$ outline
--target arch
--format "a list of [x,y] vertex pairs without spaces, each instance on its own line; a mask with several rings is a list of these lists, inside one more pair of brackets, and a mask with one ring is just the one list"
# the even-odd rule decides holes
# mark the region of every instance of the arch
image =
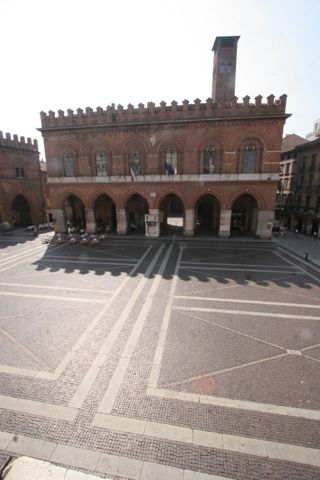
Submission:
[[145,191],[135,188],[126,192],[121,199],[119,206],[119,208],[124,208],[125,210],[127,202],[130,197],[136,194],[142,197],[146,202],[148,206],[148,209],[152,207],[150,206],[149,202],[149,199]]
[[81,201],[86,209],[88,208],[88,204],[87,204],[86,200],[84,200],[82,196],[70,189],[70,190],[65,191],[61,196],[59,201],[58,202],[58,207],[59,209],[63,209],[64,204],[68,197],[73,195],[74,196],[78,197]]
[[149,210],[149,206],[148,203],[144,197],[138,193],[134,193],[127,198],[125,209],[126,211],[127,222],[128,228],[128,232],[137,233],[145,233],[145,214],[148,214]]
[[213,136],[207,135],[203,137],[196,147],[197,163],[198,172],[201,174],[204,174],[204,151],[210,146],[214,147],[215,155],[215,161],[216,167],[212,173],[221,173],[223,164],[223,145],[220,139]]
[[[125,175],[130,175],[130,170],[132,165],[135,175],[144,175],[147,173],[146,168],[146,160],[148,148],[144,141],[140,137],[133,136],[126,141],[122,146],[121,151],[124,163],[123,167],[123,171]],[[137,168],[132,164],[134,159],[133,156],[133,151],[138,152],[139,162],[139,168]]]
[[71,193],[65,200],[63,204],[63,210],[64,216],[67,226],[73,227],[79,230],[86,228],[85,209],[84,204],[81,199],[77,196]]
[[264,158],[265,146],[263,141],[260,136],[252,135],[243,136],[236,149],[236,156],[237,160],[236,169],[238,173],[261,173]]
[[94,209],[94,205],[98,197],[105,195],[108,197],[115,203],[117,209],[118,208],[120,207],[117,204],[117,197],[111,192],[104,189],[100,189],[95,191],[94,192],[90,197],[88,203],[89,208]]
[[259,210],[258,203],[255,197],[249,193],[244,193],[236,198],[232,206],[231,223],[231,235],[238,235],[255,234],[257,230],[258,216]]
[[[112,150],[108,143],[102,141],[98,141],[93,144],[90,144],[87,150],[89,164],[92,176],[112,176],[112,161],[113,155]],[[102,154],[102,152],[105,156],[106,166],[106,175],[103,175],[103,172],[97,168],[97,162],[96,154]]]
[[96,197],[93,206],[94,215],[97,231],[98,232],[117,232],[116,206],[114,201],[108,194],[102,193]]
[[238,192],[232,196],[226,207],[226,208],[231,210],[233,205],[238,198],[243,195],[248,194],[252,196],[256,201],[258,205],[259,210],[265,210],[265,202],[262,196],[256,191],[251,188],[243,188],[239,190],[238,191]]
[[[166,167],[166,155],[169,150],[176,151],[177,155],[177,161],[176,174],[182,174],[183,172],[184,150],[184,146],[182,141],[174,136],[168,136],[160,142],[157,149],[158,159],[158,170],[160,174],[164,174],[168,173]],[[169,174],[173,174],[170,171]]]
[[195,205],[194,211],[195,227],[195,231],[199,234],[209,234],[218,233],[219,230],[220,220],[221,205],[219,201],[213,194],[209,193],[205,193],[198,199]]
[[19,194],[20,195],[15,196],[12,202],[12,208],[11,206],[13,224],[17,226],[26,226],[31,225],[32,222],[31,218],[30,207],[29,203],[23,195]]
[[184,204],[182,200],[179,196],[172,192],[171,192],[164,196],[163,196],[159,204],[160,233],[165,234],[182,234],[184,229],[185,217],[185,208]]

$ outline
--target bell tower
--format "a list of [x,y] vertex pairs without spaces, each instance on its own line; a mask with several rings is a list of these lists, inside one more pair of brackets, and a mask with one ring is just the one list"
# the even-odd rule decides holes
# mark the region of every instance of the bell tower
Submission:
[[240,37],[238,36],[221,36],[216,38],[212,50],[214,53],[213,78],[212,83],[212,97],[215,102],[221,100],[229,101],[234,96],[235,92],[236,61],[237,59],[237,44]]

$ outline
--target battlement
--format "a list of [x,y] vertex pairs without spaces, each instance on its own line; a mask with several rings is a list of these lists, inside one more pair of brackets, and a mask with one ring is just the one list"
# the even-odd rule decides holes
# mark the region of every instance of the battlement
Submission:
[[262,103],[262,95],[255,96],[255,102],[251,104],[249,96],[244,97],[242,102],[238,104],[238,99],[235,95],[229,102],[213,102],[213,98],[208,98],[204,104],[200,99],[194,100],[194,104],[185,99],[180,106],[176,101],[172,101],[170,106],[163,101],[157,106],[152,102],[148,102],[147,106],[141,103],[136,107],[130,104],[126,109],[121,105],[116,106],[113,104],[105,109],[98,107],[94,110],[88,106],[85,110],[78,108],[76,113],[69,108],[66,113],[62,110],[58,110],[57,114],[50,110],[48,113],[40,112],[42,129],[65,127],[106,124],[110,125],[144,123],[162,121],[167,121],[199,120],[211,118],[225,118],[268,115],[285,114],[287,94],[284,94],[277,100],[274,95],[267,96],[267,103]]
[[21,136],[19,140],[18,135],[14,134],[13,133],[12,137],[10,133],[5,133],[5,137],[2,131],[0,131],[0,146],[2,146],[31,151],[38,152],[38,143],[36,139],[32,140],[29,136],[26,140],[24,136]]

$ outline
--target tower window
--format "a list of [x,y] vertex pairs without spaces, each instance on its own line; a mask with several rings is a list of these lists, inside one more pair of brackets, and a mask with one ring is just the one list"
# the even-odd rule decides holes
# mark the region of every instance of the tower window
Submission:
[[227,67],[227,73],[230,73],[228,74],[232,73],[232,62],[228,62]]
[[16,177],[19,178],[23,178],[25,177],[24,172],[24,171],[23,167],[16,167]]
[[220,62],[220,73],[223,74],[225,73],[225,64],[224,62]]

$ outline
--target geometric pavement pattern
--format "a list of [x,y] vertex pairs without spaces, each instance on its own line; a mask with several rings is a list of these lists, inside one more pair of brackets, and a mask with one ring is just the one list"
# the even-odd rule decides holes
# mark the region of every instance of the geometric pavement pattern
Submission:
[[26,455],[110,478],[151,479],[271,479],[320,478],[319,436],[320,358],[320,271],[269,243],[261,241],[235,242],[229,241],[110,238],[96,246],[65,245],[45,246],[39,240],[22,236],[0,237],[0,462],[10,455]]

